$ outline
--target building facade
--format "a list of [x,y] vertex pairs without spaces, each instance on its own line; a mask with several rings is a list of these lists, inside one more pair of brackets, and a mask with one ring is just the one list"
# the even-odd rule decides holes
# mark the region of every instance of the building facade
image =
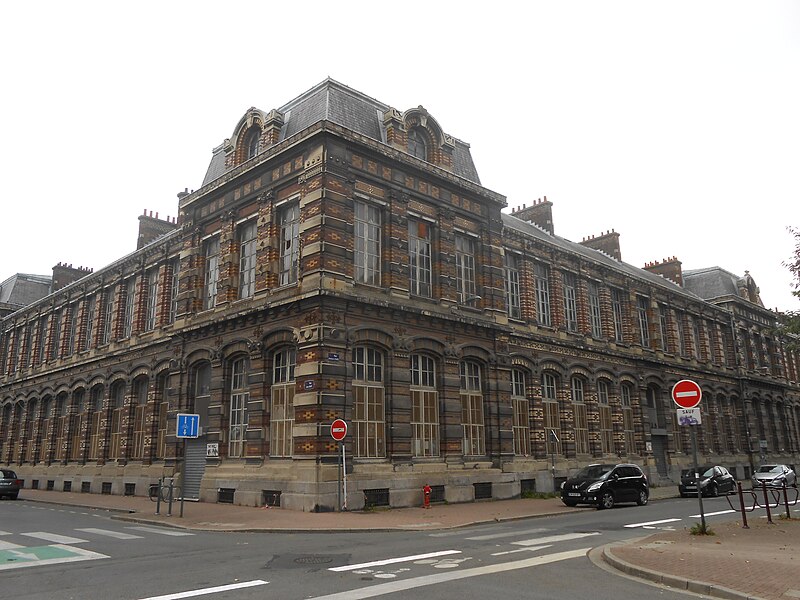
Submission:
[[[119,494],[143,494],[160,476],[177,474],[185,496],[255,505],[270,503],[311,512],[339,507],[339,445],[329,435],[333,419],[347,420],[348,508],[360,508],[365,502],[416,505],[426,483],[446,501],[513,497],[530,490],[549,491],[573,470],[591,462],[624,460],[642,464],[655,484],[670,482],[691,459],[688,428],[678,425],[669,390],[680,379],[694,379],[703,387],[703,425],[697,429],[701,455],[745,478],[762,459],[795,464],[800,456],[800,361],[775,331],[775,314],[762,307],[754,281],[717,268],[683,273],[676,258],[636,268],[622,261],[618,234],[612,231],[575,243],[555,235],[551,203],[545,199],[505,214],[506,198],[481,186],[467,144],[447,134],[423,107],[402,112],[329,79],[281,107],[267,112],[251,108],[215,152],[201,189],[180,194],[177,220],[142,216],[136,251],[2,318],[0,330],[0,463],[13,465],[27,487]],[[175,437],[178,413],[199,414],[201,431],[196,440]]]

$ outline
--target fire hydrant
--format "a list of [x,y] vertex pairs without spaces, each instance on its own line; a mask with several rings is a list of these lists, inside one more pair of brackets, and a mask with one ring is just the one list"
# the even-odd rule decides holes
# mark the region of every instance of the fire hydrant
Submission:
[[432,489],[430,485],[426,484],[423,488],[423,508],[428,509],[430,508],[430,497]]

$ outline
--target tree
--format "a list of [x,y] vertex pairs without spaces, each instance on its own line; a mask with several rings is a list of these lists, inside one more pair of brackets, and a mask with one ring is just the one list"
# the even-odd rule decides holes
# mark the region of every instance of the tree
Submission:
[[[789,340],[787,347],[790,351],[796,351],[800,350],[800,310],[791,310],[781,314],[779,320],[783,333],[788,334]],[[782,263],[791,272],[793,277],[792,288],[792,294],[800,299],[800,228],[794,227],[787,227],[788,231],[793,235],[795,243],[793,255],[789,260]]]

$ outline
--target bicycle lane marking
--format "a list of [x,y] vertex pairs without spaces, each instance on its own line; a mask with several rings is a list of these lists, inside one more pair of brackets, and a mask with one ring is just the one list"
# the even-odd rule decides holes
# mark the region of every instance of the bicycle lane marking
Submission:
[[0,570],[7,570],[21,568],[101,559],[110,558],[106,555],[76,547],[58,544],[48,546],[8,548],[0,550]]

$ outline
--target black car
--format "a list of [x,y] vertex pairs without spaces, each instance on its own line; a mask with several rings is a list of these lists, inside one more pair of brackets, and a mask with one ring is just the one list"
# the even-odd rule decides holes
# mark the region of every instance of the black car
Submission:
[[649,488],[646,476],[636,464],[595,464],[585,467],[561,485],[561,501],[568,506],[575,506],[579,504],[590,504],[595,505],[600,509],[606,508],[610,510],[616,503],[629,502],[634,502],[641,506],[647,504],[649,497]]
[[679,492],[681,497],[686,497],[698,494],[698,486],[704,496],[711,496],[715,497],[721,494],[725,494],[732,493],[735,489],[735,478],[726,468],[718,465],[714,466],[708,466],[698,467],[699,479],[696,475],[694,468],[684,469],[681,472],[681,481],[679,485]]
[[17,499],[22,483],[17,477],[16,473],[14,471],[3,468],[0,471],[0,497],[8,497],[13,500]]

